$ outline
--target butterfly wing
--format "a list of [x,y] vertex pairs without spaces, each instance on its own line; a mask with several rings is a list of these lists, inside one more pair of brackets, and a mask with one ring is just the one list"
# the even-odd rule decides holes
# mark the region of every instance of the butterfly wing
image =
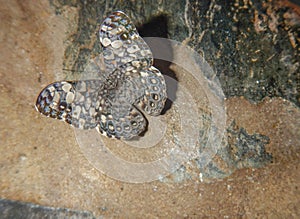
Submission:
[[[117,70],[114,72],[120,72],[116,75],[124,76],[115,88],[106,92],[106,96],[105,106],[101,106],[101,114],[100,125],[96,128],[100,133],[110,137],[129,139],[142,133],[146,129],[147,122],[142,113],[136,108],[138,107],[150,115],[155,116],[159,115],[163,109],[167,97],[165,80],[159,70],[152,66],[147,69],[138,71],[128,70],[130,68],[122,68],[121,70]],[[101,94],[103,98],[105,94]]]
[[144,111],[150,115],[159,115],[163,109],[166,98],[166,85],[163,77],[159,70],[152,66],[153,62],[153,56],[149,47],[143,39],[139,35],[134,25],[130,20],[123,12],[118,11],[113,13],[104,20],[100,28],[100,41],[103,47],[104,61],[109,72],[116,68],[125,69],[125,73],[132,75],[134,75],[134,72],[138,72],[141,82],[142,83],[135,83],[135,92],[144,92],[143,98],[138,99],[139,105]]
[[160,71],[153,66],[152,66],[147,69],[144,69],[140,70],[141,79],[140,77],[141,82],[144,86],[144,93],[138,104],[143,111],[152,116],[155,116],[160,115],[164,107],[167,97],[165,80],[163,76]]
[[116,71],[104,83],[98,80],[76,81],[64,81],[52,83],[43,89],[39,95],[36,102],[36,109],[42,114],[49,117],[63,121],[77,128],[84,129],[89,129],[96,128],[100,133],[109,137],[128,139],[138,135],[144,131],[147,123],[141,112],[131,104],[142,94],[133,91],[135,86],[135,80],[131,80],[130,76],[126,79],[119,80],[117,77],[121,74]]
[[42,90],[37,99],[36,104],[36,108],[40,113],[52,118],[64,121],[77,128],[86,129],[91,129],[96,127],[98,123],[98,119],[97,116],[100,103],[98,100],[98,91],[100,82],[96,80],[92,80],[90,81],[66,81],[56,82],[49,85]]
[[132,64],[137,67],[151,66],[153,62],[153,56],[151,51],[149,47],[145,42],[139,35],[134,25],[126,15],[122,11],[117,11],[108,16],[103,22],[100,28],[99,34],[101,43],[103,48],[103,52],[104,60],[106,67],[106,72],[109,73],[113,72],[115,69],[120,67],[128,63],[133,62]]
[[147,124],[146,120],[140,111],[132,105],[127,103],[120,105],[117,102],[111,109],[108,114],[102,114],[99,125],[97,126],[97,130],[102,134],[109,137],[114,137],[118,139],[129,139],[133,137],[137,136],[145,130]]
[[145,129],[147,124],[146,120],[140,111],[133,105],[143,94],[142,89],[139,88],[140,82],[137,72],[128,72],[124,69],[120,70],[116,69],[113,73],[109,75],[108,79],[103,87],[99,93],[99,99],[100,105],[99,109],[100,117],[99,125],[97,129],[100,133],[109,137],[115,137],[119,139],[129,139],[142,133]]

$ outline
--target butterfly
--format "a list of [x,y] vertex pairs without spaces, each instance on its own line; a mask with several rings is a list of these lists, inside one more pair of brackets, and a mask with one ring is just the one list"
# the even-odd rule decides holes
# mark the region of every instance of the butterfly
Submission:
[[149,47],[138,33],[136,28],[127,15],[120,11],[116,11],[104,19],[100,27],[99,34],[100,40],[103,50],[103,58],[105,65],[105,70],[104,77],[98,79],[71,81],[60,81],[47,85],[40,93],[35,104],[37,111],[46,116],[63,121],[74,127],[87,130],[96,128],[98,132],[108,137],[120,139],[129,139],[139,135],[146,130],[147,120],[142,112],[152,116],[156,116],[160,115],[163,109],[167,98],[166,89],[166,84],[163,76],[159,70],[153,66],[153,56]]

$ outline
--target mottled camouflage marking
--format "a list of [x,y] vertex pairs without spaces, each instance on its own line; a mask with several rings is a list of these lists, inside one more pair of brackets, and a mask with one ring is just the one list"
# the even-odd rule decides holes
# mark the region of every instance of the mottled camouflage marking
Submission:
[[122,11],[118,11],[113,13],[104,20],[101,26],[99,33],[100,37],[100,41],[103,47],[104,60],[106,67],[106,72],[109,73],[119,67],[131,62],[135,66],[139,68],[148,67],[152,66],[153,62],[153,56],[151,50],[145,42],[139,35],[134,25],[126,15]]
[[155,116],[159,115],[163,109],[166,98],[166,87],[164,78],[157,68],[152,66],[153,60],[152,54],[148,46],[138,34],[134,26],[126,15],[121,12],[115,12],[107,18],[106,18],[100,28],[100,40],[104,49],[103,55],[106,69],[104,77],[100,80],[70,81],[66,81],[56,82],[43,89],[38,98],[36,103],[36,107],[38,111],[47,116],[64,121],[77,128],[84,129],[90,129],[95,128],[103,135],[110,137],[129,139],[142,133],[146,129],[147,122],[140,110],[144,110],[147,114]]

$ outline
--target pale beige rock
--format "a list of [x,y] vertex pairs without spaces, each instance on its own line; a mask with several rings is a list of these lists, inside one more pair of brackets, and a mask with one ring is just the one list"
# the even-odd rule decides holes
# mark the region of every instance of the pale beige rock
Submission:
[[[280,212],[284,215],[299,216],[299,212],[293,203],[299,202],[299,126],[300,111],[292,104],[282,99],[267,99],[261,103],[254,105],[242,98],[233,98],[226,101],[228,120],[235,119],[239,126],[245,127],[250,133],[257,132],[269,136],[272,142],[266,148],[274,157],[274,163],[262,169],[242,169],[222,181],[205,184],[196,179],[179,183],[163,183],[158,181],[141,184],[124,183],[107,177],[93,167],[83,155],[76,141],[72,128],[61,122],[44,117],[35,111],[34,106],[38,94],[43,87],[59,78],[55,72],[61,72],[63,55],[63,43],[66,31],[64,24],[67,20],[55,14],[46,1],[33,3],[28,1],[2,1],[0,11],[1,20],[0,25],[1,38],[0,45],[0,122],[0,197],[51,206],[93,211],[96,216],[103,215],[107,217],[146,217],[151,218],[160,217],[205,216],[220,218],[226,216],[233,218],[238,215],[249,217]],[[51,37],[45,37],[45,33],[52,33]],[[109,144],[110,140],[106,138],[105,143]],[[125,154],[130,152],[122,150]]]

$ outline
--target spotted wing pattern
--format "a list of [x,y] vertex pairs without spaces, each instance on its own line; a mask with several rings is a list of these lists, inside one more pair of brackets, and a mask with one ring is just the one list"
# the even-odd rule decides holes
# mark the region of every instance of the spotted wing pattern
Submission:
[[142,109],[148,114],[152,116],[156,116],[160,115],[164,107],[167,95],[166,90],[166,86],[164,78],[158,69],[157,69],[153,66],[152,66],[147,69],[144,69],[140,71],[141,78],[140,79],[144,86],[145,86],[144,91],[144,93],[138,104],[140,107]]
[[100,28],[99,34],[101,43],[103,47],[103,53],[106,70],[109,73],[117,68],[121,67],[125,64],[130,63],[134,66],[140,68],[153,65],[153,56],[151,51],[149,47],[145,42],[139,35],[134,25],[130,20],[127,15],[120,11],[117,11],[108,16],[103,22]]
[[97,129],[100,133],[109,137],[112,137],[128,139],[138,135],[145,130],[147,122],[143,115],[133,104],[143,95],[142,90],[137,88],[140,86],[139,78],[136,72],[127,72],[123,69],[119,70],[118,69],[113,72],[114,75],[117,71],[119,76],[111,81],[117,81],[116,86],[112,89],[107,89],[101,90],[99,96],[102,100],[100,104],[100,120],[99,125]]
[[49,85],[45,88],[42,91],[39,95],[36,102],[36,109],[43,114],[49,117],[57,119],[62,120],[78,128],[85,129],[91,129],[96,127],[98,123],[97,112],[99,108],[99,104],[97,92],[98,92],[99,81],[63,81],[61,82],[56,82]]
[[105,19],[100,28],[100,40],[103,47],[103,54],[106,70],[103,77],[101,79],[78,81],[63,81],[53,83],[44,88],[38,97],[36,104],[37,110],[46,116],[64,121],[77,128],[86,129],[91,129],[96,128],[100,133],[109,137],[128,139],[138,135],[146,129],[147,122],[141,111],[154,116],[159,115],[163,109],[166,98],[166,87],[164,79],[159,70],[152,66],[153,59],[151,51],[148,46],[138,34],[135,27],[130,20],[123,12],[117,11],[112,14]]

